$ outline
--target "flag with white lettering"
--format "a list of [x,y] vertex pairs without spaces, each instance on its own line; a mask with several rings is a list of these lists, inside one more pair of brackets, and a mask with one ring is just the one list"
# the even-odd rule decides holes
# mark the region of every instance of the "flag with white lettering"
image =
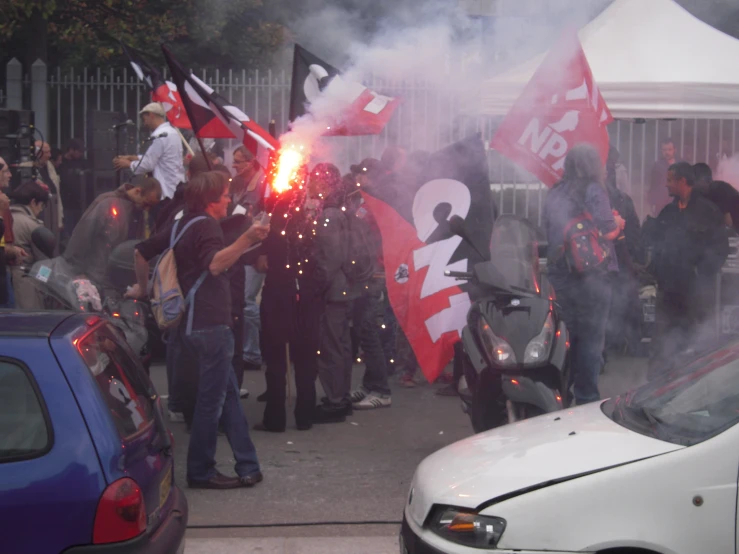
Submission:
[[551,187],[562,178],[565,157],[570,148],[581,143],[588,143],[598,149],[605,165],[609,146],[607,127],[613,118],[595,82],[583,49],[576,35],[568,34],[550,51],[525,88],[523,92],[504,120],[491,142],[492,147]]
[[137,50],[122,44],[123,49],[129,59],[130,64],[139,79],[150,89],[152,101],[159,102],[163,105],[169,121],[174,127],[185,129],[191,129],[191,125],[176,85],[170,81],[165,80],[161,73],[144,58]]
[[327,94],[335,111],[335,115],[324,133],[325,136],[354,136],[379,134],[387,124],[400,103],[399,99],[380,94],[357,82],[346,80],[337,69],[303,48],[295,44],[290,109],[290,120],[294,121],[299,117],[311,114],[311,103]]
[[453,356],[453,346],[460,338],[471,302],[467,284],[445,276],[444,271],[466,271],[482,260],[473,248],[451,233],[448,221],[454,214],[464,218],[480,249],[488,247],[496,212],[489,183],[488,169],[483,142],[479,136],[472,136],[428,156],[411,155],[407,167],[396,174],[380,176],[363,192],[363,199],[377,221],[383,240],[383,255],[388,295],[395,314],[412,347],[423,373],[430,382],[435,381]]

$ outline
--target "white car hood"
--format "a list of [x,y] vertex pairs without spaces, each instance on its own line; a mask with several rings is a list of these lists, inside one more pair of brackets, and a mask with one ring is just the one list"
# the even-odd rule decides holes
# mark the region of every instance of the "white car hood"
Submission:
[[420,464],[413,480],[408,513],[419,525],[423,524],[431,507],[435,504],[474,508],[492,499],[546,483],[661,454],[682,448],[681,446],[646,437],[616,424],[602,413],[600,402],[538,417],[502,427],[457,442],[431,455]]

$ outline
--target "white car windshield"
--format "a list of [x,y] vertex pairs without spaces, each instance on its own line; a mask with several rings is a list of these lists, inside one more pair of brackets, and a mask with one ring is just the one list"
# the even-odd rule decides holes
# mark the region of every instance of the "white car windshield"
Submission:
[[671,373],[640,388],[610,400],[603,407],[604,413],[618,423],[635,431],[666,441],[689,446],[711,438],[739,422],[739,342],[715,351],[696,360],[683,369]]

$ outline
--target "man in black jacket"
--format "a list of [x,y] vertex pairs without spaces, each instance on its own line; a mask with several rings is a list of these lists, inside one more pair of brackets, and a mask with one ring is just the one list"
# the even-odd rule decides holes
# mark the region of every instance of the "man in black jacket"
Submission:
[[318,164],[310,174],[309,193],[324,199],[321,213],[317,220],[313,254],[315,265],[315,279],[323,298],[323,308],[320,321],[320,355],[318,359],[318,376],[326,395],[325,401],[317,407],[314,422],[319,423],[342,422],[352,412],[351,391],[352,358],[350,328],[352,303],[358,296],[365,285],[353,281],[348,264],[350,248],[350,232],[349,221],[346,216],[346,191],[338,169],[330,164]]
[[695,346],[700,338],[700,324],[706,321],[713,303],[715,279],[728,254],[728,238],[721,214],[715,206],[700,194],[694,194],[695,175],[692,166],[686,162],[680,162],[669,166],[667,177],[667,191],[674,200],[663,209],[657,219],[645,223],[647,242],[654,248],[650,269],[658,284],[654,345],[648,376],[652,379],[671,368],[680,352]]

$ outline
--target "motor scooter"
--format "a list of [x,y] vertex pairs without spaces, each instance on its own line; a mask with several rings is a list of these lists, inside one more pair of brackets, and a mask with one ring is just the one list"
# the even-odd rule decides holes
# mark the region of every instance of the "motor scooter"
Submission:
[[449,220],[451,231],[473,247],[484,261],[475,265],[471,272],[446,271],[445,275],[468,282],[472,303],[467,316],[467,323],[462,332],[464,376],[459,380],[458,391],[475,432],[481,432],[508,423],[559,410],[569,405],[568,330],[558,312],[554,291],[539,266],[539,249],[534,226],[526,220],[506,214],[498,218],[494,225],[488,254],[482,253],[472,239],[463,219],[455,216]]

